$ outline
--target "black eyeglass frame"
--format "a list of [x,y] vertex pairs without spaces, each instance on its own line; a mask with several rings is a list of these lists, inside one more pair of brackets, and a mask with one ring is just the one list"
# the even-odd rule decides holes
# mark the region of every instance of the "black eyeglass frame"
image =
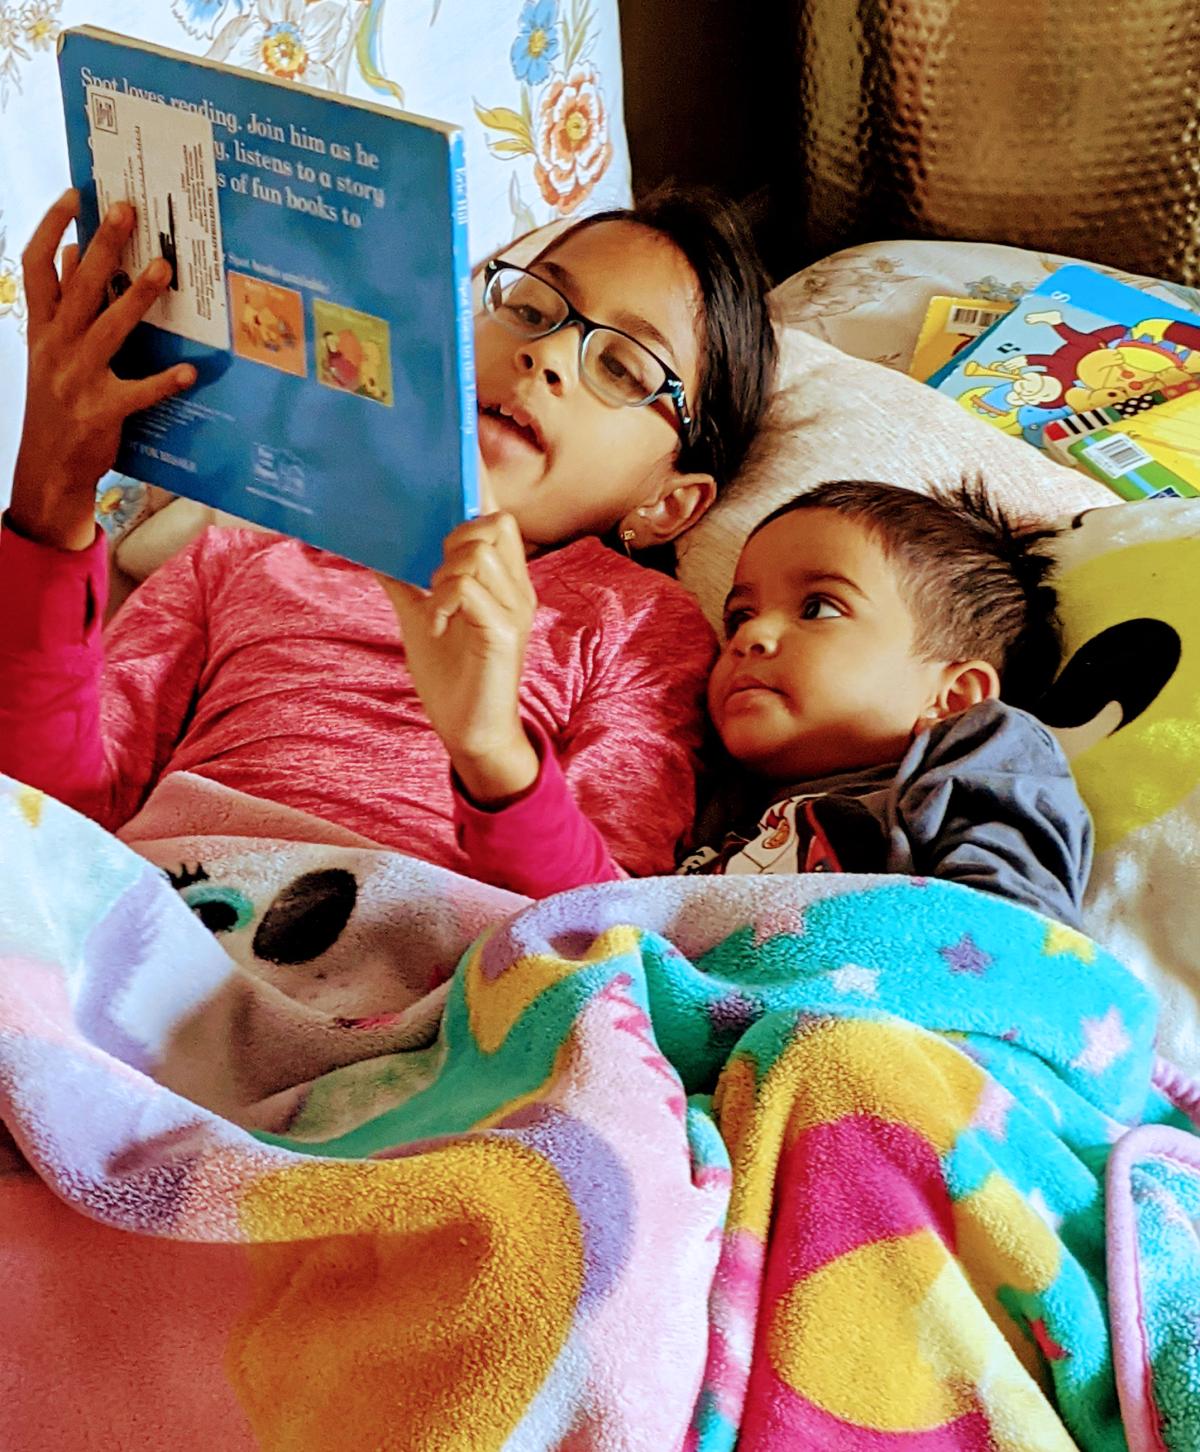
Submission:
[[[646,407],[662,398],[669,398],[677,413],[684,441],[690,444],[692,440],[693,417],[687,403],[685,385],[676,373],[646,344],[625,330],[591,320],[581,313],[556,285],[527,268],[494,258],[486,262],[483,273],[484,305],[490,316],[516,334],[532,338],[546,337],[573,325],[580,328],[580,371],[585,380],[587,376],[582,364],[587,338],[595,331],[611,332],[627,339],[645,351],[662,369],[665,376],[663,384],[649,397],[637,403],[615,403],[616,407]],[[489,284],[500,271],[512,271],[528,276],[555,294],[566,309],[565,317],[542,332],[533,332],[506,324],[492,311],[487,302]]]

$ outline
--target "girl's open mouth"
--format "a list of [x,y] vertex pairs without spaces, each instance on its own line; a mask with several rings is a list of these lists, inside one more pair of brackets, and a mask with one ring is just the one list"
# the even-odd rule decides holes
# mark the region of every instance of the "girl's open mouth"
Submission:
[[479,410],[481,426],[487,421],[486,429],[498,440],[506,437],[519,444],[541,453],[545,452],[544,445],[532,420],[524,415],[516,415],[499,405],[491,406],[480,405]]

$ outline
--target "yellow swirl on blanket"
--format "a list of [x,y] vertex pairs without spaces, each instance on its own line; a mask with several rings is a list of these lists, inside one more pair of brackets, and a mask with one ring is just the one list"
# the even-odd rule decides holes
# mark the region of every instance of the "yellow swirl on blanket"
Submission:
[[[518,1423],[552,1369],[569,1332],[583,1279],[583,1246],[577,1209],[552,1165],[513,1139],[483,1138],[384,1163],[313,1161],[266,1176],[250,1188],[241,1205],[255,1297],[231,1336],[227,1372],[263,1445],[312,1449],[453,1446],[452,1428],[445,1419],[452,1405],[455,1426],[471,1428],[476,1445],[499,1448]],[[354,1205],[354,1233],[344,1233],[349,1205]]]
[[490,979],[485,969],[489,936],[485,935],[470,951],[464,965],[466,993],[471,1031],[479,1046],[487,1053],[495,1053],[533,1001],[547,989],[573,976],[583,967],[602,963],[615,956],[638,949],[638,936],[634,928],[618,926],[601,933],[588,946],[583,956],[577,959],[550,953],[527,954]]

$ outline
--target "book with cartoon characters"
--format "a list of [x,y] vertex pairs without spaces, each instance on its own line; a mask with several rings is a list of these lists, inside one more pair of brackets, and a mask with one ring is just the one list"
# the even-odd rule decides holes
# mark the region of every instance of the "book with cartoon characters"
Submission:
[[88,27],[62,33],[59,60],[72,180],[80,193],[79,241],[86,246],[111,202],[131,200],[139,218],[114,285],[117,290],[158,255],[172,263],[173,280],[114,362],[118,372],[138,377],[186,360],[198,369],[196,387],[128,421],[116,466],[125,474],[285,533],[387,573],[425,584],[440,558],[443,536],[478,510],[473,331],[462,138],[457,128],[172,51]]
[[909,376],[926,383],[937,373],[952,366],[957,355],[967,348],[999,319],[1012,310],[1013,302],[939,295],[931,298],[908,370]]
[[1047,423],[1188,382],[1200,376],[1200,315],[1152,294],[1116,281],[1082,265],[1070,265],[1053,272],[975,343],[957,356],[951,368],[929,381],[976,417],[1041,448]]
[[1052,423],[1046,429],[1048,448],[1053,456],[1096,477],[1127,501],[1166,497],[1200,497],[1200,391],[1182,389],[1171,399],[1157,393],[1149,407],[1131,408],[1132,400]]

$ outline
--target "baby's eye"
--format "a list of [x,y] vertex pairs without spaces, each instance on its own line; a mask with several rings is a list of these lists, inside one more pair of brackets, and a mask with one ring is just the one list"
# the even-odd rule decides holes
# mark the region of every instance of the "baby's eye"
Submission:
[[801,609],[801,618],[805,620],[830,619],[842,617],[843,612],[836,603],[826,597],[820,596],[808,596]]
[[751,617],[748,609],[742,609],[727,612],[724,618],[724,633],[727,640],[732,639],[744,622]]

